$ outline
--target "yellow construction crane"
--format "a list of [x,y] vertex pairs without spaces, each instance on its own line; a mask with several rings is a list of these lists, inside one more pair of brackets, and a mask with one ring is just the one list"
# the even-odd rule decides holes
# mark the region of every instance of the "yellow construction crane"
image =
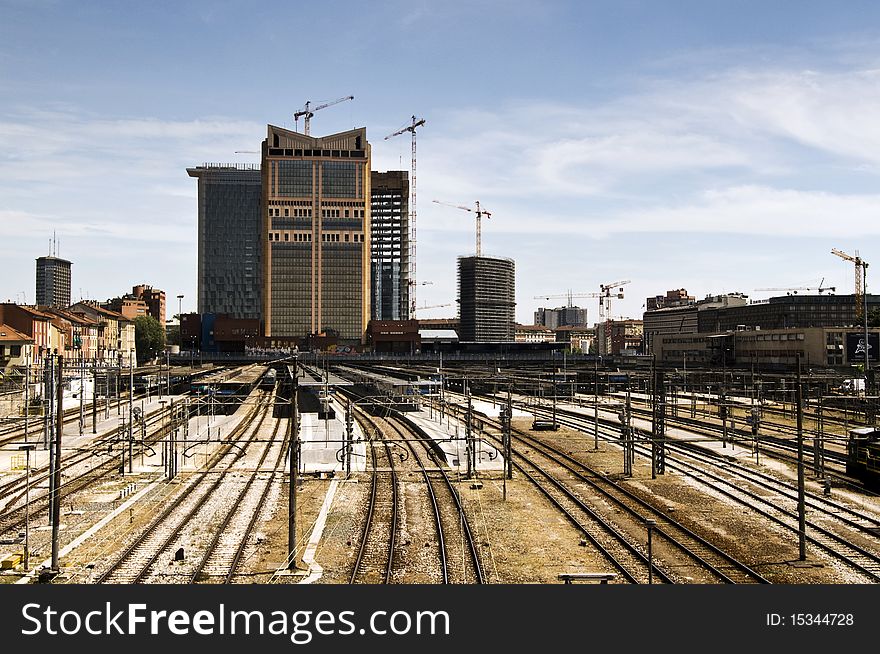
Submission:
[[296,131],[298,131],[298,120],[300,117],[304,117],[304,135],[310,135],[310,119],[314,116],[314,112],[321,110],[348,100],[353,100],[355,96],[351,95],[328,102],[320,104],[314,107],[311,107],[311,101],[306,102],[303,110],[299,111],[294,114],[294,118],[296,127]]
[[856,314],[856,320],[861,322],[865,310],[864,285],[868,264],[861,259],[857,250],[855,250],[855,257],[832,247],[831,253],[845,260],[853,262],[855,269],[855,292]]
[[481,216],[485,215],[487,219],[491,217],[491,212],[482,209],[479,201],[475,201],[475,208],[473,208],[462,205],[441,201],[435,199],[433,202],[440,204],[457,208],[467,211],[475,213],[476,217],[476,256],[481,256]]
[[416,261],[416,180],[416,129],[426,123],[425,119],[417,119],[415,115],[411,115],[411,123],[385,137],[384,141],[407,132],[411,132],[411,145],[412,149],[410,187],[411,194],[409,212],[409,236],[408,257],[409,261],[408,272],[408,287],[410,314],[410,319],[414,318],[413,314],[416,308]]

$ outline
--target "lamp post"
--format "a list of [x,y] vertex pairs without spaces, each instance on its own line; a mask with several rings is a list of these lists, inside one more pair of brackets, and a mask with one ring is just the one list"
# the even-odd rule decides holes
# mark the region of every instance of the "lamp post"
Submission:
[[17,448],[26,452],[26,488],[25,517],[25,530],[23,555],[24,567],[25,572],[29,571],[29,500],[30,478],[30,452],[36,448],[36,444],[25,443]]

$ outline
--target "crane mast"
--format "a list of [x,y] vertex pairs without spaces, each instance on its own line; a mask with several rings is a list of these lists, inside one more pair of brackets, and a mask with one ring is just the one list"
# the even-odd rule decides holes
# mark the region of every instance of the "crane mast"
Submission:
[[433,200],[433,202],[475,213],[476,217],[476,256],[481,257],[481,216],[484,215],[488,218],[491,218],[492,213],[481,208],[479,200],[475,202],[475,209],[466,206],[454,204],[437,200]]
[[861,322],[866,310],[863,283],[863,279],[866,275],[866,269],[868,265],[859,255],[857,249],[854,256],[850,255],[837,249],[833,248],[830,252],[845,260],[853,262],[855,273],[855,286],[854,284],[856,320]]
[[416,129],[426,123],[425,119],[417,119],[415,115],[411,115],[411,124],[385,137],[386,140],[408,131],[411,133],[411,150],[410,209],[409,213],[408,274],[409,312],[409,318],[413,320],[416,307],[416,261],[416,242],[417,238],[416,225],[416,164],[417,158]]

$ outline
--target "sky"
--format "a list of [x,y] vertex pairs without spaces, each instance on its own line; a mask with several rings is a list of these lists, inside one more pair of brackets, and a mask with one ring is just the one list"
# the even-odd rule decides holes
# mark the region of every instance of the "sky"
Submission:
[[758,301],[782,293],[756,289],[834,287],[838,294],[854,292],[854,265],[830,253],[833,247],[868,261],[867,291],[876,292],[872,265],[880,250],[880,3],[743,0],[585,0],[581,1],[453,0],[282,2],[237,0],[126,2],[83,0],[0,0],[0,301],[35,302],[35,259],[48,253],[53,232],[60,242],[58,255],[72,261],[72,299],[106,300],[142,282],[167,291],[170,312],[196,310],[197,187],[185,168],[206,163],[257,163],[267,124],[294,128],[293,114],[305,104],[355,97],[316,113],[310,124],[313,136],[366,126],[374,170],[410,169],[410,134],[385,139],[416,116],[427,121],[417,132],[417,281],[417,300],[420,317],[452,316],[456,310],[456,257],[475,252],[475,215],[437,202],[482,207],[492,213],[482,221],[482,253],[516,261],[516,320],[530,325],[537,306],[564,306],[568,293],[598,321],[596,294],[602,284],[627,280],[623,300],[613,300],[612,316],[640,318],[646,298],[684,287],[694,297],[739,291]]

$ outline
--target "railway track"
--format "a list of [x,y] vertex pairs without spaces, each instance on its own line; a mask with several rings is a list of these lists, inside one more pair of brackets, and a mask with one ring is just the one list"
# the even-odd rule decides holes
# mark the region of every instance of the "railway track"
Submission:
[[[371,430],[365,423],[372,466],[371,485],[364,528],[350,578],[349,583],[387,584],[391,582],[394,566],[400,502],[399,498],[397,473],[390,445],[379,429]],[[382,456],[387,467],[379,467],[379,456],[376,452],[378,443],[382,444]]]
[[[418,466],[428,489],[438,537],[441,554],[443,583],[481,584],[486,583],[485,575],[476,540],[459,493],[448,473],[438,462],[429,444],[404,421],[398,418],[385,419],[405,444]],[[413,438],[417,439],[428,460],[434,461],[435,467],[429,470],[424,462],[417,446],[411,442]],[[451,547],[455,543],[459,547]]]
[[[281,423],[276,421],[272,431],[270,447],[265,448],[254,470],[237,495],[189,578],[190,583],[221,583],[228,584],[233,582],[245,549],[251,538],[262,507],[275,479],[283,475],[282,467],[284,463],[288,440],[286,432],[276,449],[275,443]],[[268,469],[262,468],[267,459],[272,460],[272,467]],[[275,457],[268,457],[275,450]]]
[[[120,468],[121,451],[109,452],[106,448],[111,448],[121,441],[120,427],[112,430],[103,435],[83,449],[67,456],[62,463],[61,473],[63,481],[60,497],[62,502],[76,494],[85,490]],[[26,476],[20,476],[0,486],[0,497],[9,498],[5,505],[9,508],[0,513],[0,534],[6,534],[17,531],[25,523],[24,504],[17,504],[25,497]],[[149,434],[142,444],[139,440],[133,444],[133,453],[140,453],[143,447],[148,447],[163,437],[161,420],[164,412],[160,409],[148,415],[145,420],[147,428],[159,426],[156,430]],[[30,519],[34,521],[49,510],[49,491],[38,493],[32,490],[30,501]],[[30,479],[32,489],[49,482],[50,473],[48,466],[32,469]]]
[[[254,441],[265,417],[271,409],[271,394],[263,391],[257,391],[261,396],[259,402],[252,407],[231,436],[234,440],[227,443],[216,452],[204,469],[191,475],[183,484],[177,495],[160,514],[153,519],[148,526],[129,543],[118,557],[102,572],[96,577],[96,583],[140,583],[149,578],[152,569],[159,558],[176,544],[186,526],[208,524],[211,511],[210,501],[219,487],[235,469],[235,464],[247,453],[247,446]],[[162,582],[192,578],[184,573],[161,576]],[[208,481],[209,474],[214,477],[213,481]],[[251,424],[256,418],[256,428]]]
[[[512,438],[522,447],[512,447],[513,463],[608,559],[628,582],[645,583],[649,575],[649,562],[641,544],[647,520],[655,520],[654,532],[658,537],[657,555],[653,559],[653,576],[666,583],[688,582],[681,571],[685,566],[692,571],[691,577],[703,583],[770,583],[762,575],[640,498],[579,461],[517,429],[512,429]],[[479,416],[486,426],[500,431],[500,423]],[[609,507],[627,520],[616,517],[614,521],[606,517]],[[486,431],[490,438],[501,444],[501,437]]]
[[[667,456],[666,467],[692,479],[791,532],[799,533],[797,495],[792,483],[709,454],[694,445],[667,440],[666,448],[677,455],[674,459]],[[806,540],[830,556],[863,575],[872,583],[880,580],[880,518],[876,516],[816,493],[805,493],[805,506],[811,517],[805,522],[808,529]],[[557,419],[561,424],[582,430],[593,428],[588,418],[560,417],[557,411]],[[603,432],[603,439],[612,442],[619,442],[617,430]],[[650,459],[650,448],[636,443],[636,452]],[[574,457],[552,448],[561,456],[578,465],[586,466]],[[542,442],[543,447],[551,447]]]

